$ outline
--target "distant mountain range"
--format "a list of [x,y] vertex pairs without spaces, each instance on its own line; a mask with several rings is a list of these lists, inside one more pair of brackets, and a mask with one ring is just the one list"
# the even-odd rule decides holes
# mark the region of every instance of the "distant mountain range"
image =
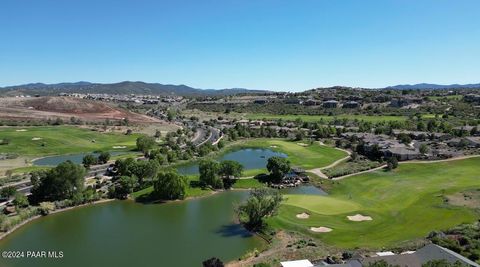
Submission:
[[155,83],[151,83],[126,81],[117,83],[93,83],[81,81],[82,82],[68,83],[47,84],[41,83],[34,83],[14,86],[0,87],[0,95],[17,95],[21,94],[36,95],[56,95],[60,93],[84,93],[97,94],[101,93],[110,94],[127,94],[150,95],[159,95],[164,96],[168,95],[187,96],[211,96],[232,95],[244,93],[255,94],[262,94],[270,92],[266,90],[256,90],[240,88],[222,89],[199,89],[183,85],[175,85]]
[[410,85],[410,84],[391,86],[385,88],[389,89],[449,89],[468,88],[470,89],[475,88],[480,88],[480,83],[474,84],[460,84],[442,85],[436,84],[422,83],[418,83],[420,84],[416,84]]

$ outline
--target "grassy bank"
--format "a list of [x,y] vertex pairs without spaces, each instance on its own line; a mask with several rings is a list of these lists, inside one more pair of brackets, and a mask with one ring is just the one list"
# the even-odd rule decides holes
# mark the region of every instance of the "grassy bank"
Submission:
[[0,127],[0,139],[4,140],[8,139],[9,143],[5,145],[0,145],[0,153],[15,153],[24,156],[41,156],[52,155],[69,154],[85,152],[92,152],[98,150],[115,150],[114,146],[126,147],[122,150],[134,148],[138,134],[126,135],[118,133],[102,133],[72,126],[34,126],[32,127]]
[[[478,175],[480,171],[480,158],[475,158],[462,160],[428,164],[409,163],[400,165],[397,169],[391,172],[380,171],[354,176],[337,183],[332,188],[329,196],[304,196],[286,195],[287,200],[280,208],[279,216],[271,219],[270,223],[275,227],[298,231],[333,245],[343,248],[353,248],[357,247],[372,248],[379,248],[399,245],[409,241],[424,237],[431,231],[445,229],[463,223],[473,222],[480,217],[474,210],[464,207],[450,205],[445,202],[445,196],[469,189],[480,188],[480,181]],[[371,216],[373,220],[359,222],[347,220],[347,216],[356,214]],[[313,233],[308,228],[320,226],[332,228],[330,233]],[[310,219],[298,219],[295,215],[302,212],[310,213]]]

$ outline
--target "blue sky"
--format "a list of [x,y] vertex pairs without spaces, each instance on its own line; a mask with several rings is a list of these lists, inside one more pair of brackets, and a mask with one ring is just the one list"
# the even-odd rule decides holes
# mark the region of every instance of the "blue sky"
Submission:
[[0,6],[0,86],[34,82],[50,83],[71,81],[114,82],[127,80],[190,85],[199,88],[224,88],[239,87],[263,89],[299,91],[316,87],[337,85],[379,87],[398,84],[426,82],[443,84],[480,82],[480,1],[476,0],[350,0],[289,0],[115,0],[2,0]]

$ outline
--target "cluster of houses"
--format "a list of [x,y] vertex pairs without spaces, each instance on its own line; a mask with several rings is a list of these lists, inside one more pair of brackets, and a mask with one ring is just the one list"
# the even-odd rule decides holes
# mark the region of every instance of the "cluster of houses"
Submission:
[[[281,267],[322,267],[326,266],[333,267],[359,267],[370,266],[378,262],[384,262],[387,264],[381,266],[421,267],[430,262],[435,261],[442,261],[449,264],[457,266],[474,267],[480,267],[480,265],[465,257],[455,252],[443,247],[433,244],[429,244],[415,251],[406,251],[399,254],[396,254],[390,251],[382,252],[378,252],[374,255],[366,257],[355,255],[349,259],[344,260],[342,263],[335,263],[328,259],[315,264],[305,259],[304,260],[288,261],[281,262]],[[446,265],[437,265],[441,267]]]
[[[480,136],[471,136],[459,138],[445,133],[433,133],[417,131],[406,131],[394,130],[392,136],[380,134],[349,132],[344,133],[340,136],[351,141],[352,137],[363,141],[364,149],[368,152],[374,149],[378,149],[386,158],[395,157],[400,161],[420,159],[441,159],[464,155],[467,149],[476,149],[480,148]],[[406,144],[397,139],[401,135],[408,135],[412,140],[410,143]],[[425,144],[428,148],[428,151],[421,152],[420,147]]]
[[141,104],[153,104],[168,103],[181,102],[185,99],[181,96],[169,96],[147,95],[142,95],[128,94],[124,95],[118,94],[90,94],[68,93],[60,93],[59,96],[64,96],[73,97],[92,100],[106,102],[124,103]]

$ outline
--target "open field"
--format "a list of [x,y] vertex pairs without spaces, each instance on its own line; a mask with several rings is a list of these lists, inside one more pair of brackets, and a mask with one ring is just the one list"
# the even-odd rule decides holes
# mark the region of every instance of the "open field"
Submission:
[[15,120],[43,120],[60,118],[64,120],[68,120],[72,117],[78,118],[84,121],[93,121],[102,122],[107,119],[112,120],[121,120],[125,118],[131,122],[140,123],[163,123],[159,120],[142,114],[137,114],[103,102],[96,101],[77,98],[65,97],[46,97],[24,98],[0,98],[0,119]]
[[335,119],[361,120],[370,122],[391,121],[404,121],[408,118],[404,116],[389,116],[385,115],[379,116],[357,115],[349,114],[342,114],[337,116],[317,115],[283,115],[261,114],[248,114],[244,116],[248,119],[258,120],[265,119],[269,120],[280,119],[287,121],[293,121],[299,118],[304,121],[309,122],[317,122],[321,120],[327,121],[331,121]]
[[[480,157],[461,160],[428,164],[408,163],[400,165],[396,170],[389,172],[381,170],[365,174],[350,177],[335,184],[330,191],[330,196],[306,196],[286,195],[287,199],[280,209],[278,216],[270,219],[271,226],[297,231],[322,240],[328,244],[343,248],[377,248],[399,246],[413,240],[425,237],[430,231],[445,229],[463,223],[471,223],[480,217],[479,213],[469,208],[450,205],[445,202],[445,197],[465,190],[471,190],[480,188]],[[356,222],[348,220],[346,216],[351,216],[358,214],[373,217],[371,221]],[[321,226],[334,229],[328,233],[314,233],[308,228]],[[299,219],[295,216],[303,212],[310,214],[309,219]]]
[[11,142],[6,145],[0,145],[0,153],[15,153],[21,156],[42,156],[51,155],[70,154],[84,152],[92,152],[98,150],[114,150],[113,146],[125,146],[125,150],[134,148],[138,134],[126,135],[118,133],[101,133],[89,130],[71,126],[51,126],[47,127],[41,126],[33,127],[0,127],[0,139],[8,138]]

